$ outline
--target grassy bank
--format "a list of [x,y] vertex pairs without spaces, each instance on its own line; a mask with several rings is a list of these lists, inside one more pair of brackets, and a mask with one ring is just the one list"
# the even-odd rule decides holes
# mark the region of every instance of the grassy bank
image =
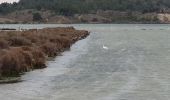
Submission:
[[88,36],[90,32],[82,30],[77,30],[72,27],[60,28],[62,27],[59,28],[47,28],[36,30],[38,29],[33,29],[22,31],[1,31],[0,34],[0,77],[14,77],[18,76],[23,73],[34,69],[45,68],[46,66],[46,61],[48,57],[54,57],[58,55],[62,52],[66,50],[69,50],[71,45],[75,43],[75,42]]

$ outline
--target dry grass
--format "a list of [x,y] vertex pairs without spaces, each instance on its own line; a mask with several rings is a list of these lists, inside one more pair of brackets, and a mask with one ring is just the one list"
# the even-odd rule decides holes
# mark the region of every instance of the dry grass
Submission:
[[76,30],[72,27],[68,27],[66,28],[51,28],[39,29],[41,30],[34,29],[23,31],[1,31],[0,34],[0,76],[7,76],[20,75],[21,73],[35,69],[43,68],[45,67],[46,57],[54,57],[56,56],[65,50],[69,49],[71,45],[77,41],[86,37],[90,34],[86,31],[80,31]]
[[11,37],[8,39],[10,46],[17,46],[15,47],[22,46],[31,46],[32,45],[31,40],[24,38],[26,37],[20,36],[14,36],[12,37]]
[[9,44],[8,41],[4,40],[5,39],[0,39],[0,49],[5,49],[9,48]]

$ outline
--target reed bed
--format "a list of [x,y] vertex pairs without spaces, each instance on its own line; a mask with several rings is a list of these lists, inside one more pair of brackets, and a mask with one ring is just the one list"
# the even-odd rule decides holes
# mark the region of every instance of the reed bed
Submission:
[[21,31],[1,31],[0,34],[0,77],[7,77],[18,76],[23,73],[34,69],[45,68],[46,66],[46,61],[48,57],[54,57],[58,55],[62,52],[66,50],[69,50],[72,44],[81,39],[83,39],[89,35],[89,32],[84,30],[77,30],[72,27],[68,27],[62,28],[63,27],[60,27],[56,28],[51,28],[37,29],[33,29]]

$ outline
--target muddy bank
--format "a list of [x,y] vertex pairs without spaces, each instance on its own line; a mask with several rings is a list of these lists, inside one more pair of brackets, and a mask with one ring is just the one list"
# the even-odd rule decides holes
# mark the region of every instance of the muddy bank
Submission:
[[89,32],[84,30],[77,30],[72,27],[67,27],[65,28],[59,27],[57,28],[47,28],[36,30],[38,29],[33,29],[22,31],[1,31],[0,34],[0,76],[0,80],[5,79],[1,77],[14,77],[19,76],[23,73],[34,69],[45,68],[46,66],[46,60],[50,57],[54,57],[58,55],[62,52],[69,49],[73,43],[74,44],[77,41],[86,38],[89,34]]

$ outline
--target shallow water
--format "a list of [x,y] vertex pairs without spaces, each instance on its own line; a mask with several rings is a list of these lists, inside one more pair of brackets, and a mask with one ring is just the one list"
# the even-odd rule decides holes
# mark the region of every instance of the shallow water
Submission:
[[[22,78],[23,82],[19,83],[13,84],[0,85],[0,98],[3,100],[169,100],[170,96],[170,25],[155,25],[121,24],[110,24],[96,25],[92,24],[84,25],[58,25],[52,24],[54,25],[0,25],[0,27],[17,28],[19,27],[24,28],[41,28],[45,27],[68,26],[73,26],[79,29],[85,29],[90,31],[91,35],[87,38],[78,42],[72,47],[70,51],[63,53],[63,55],[56,58],[52,61],[47,62],[48,68],[34,71],[26,73]],[[109,50],[103,49],[103,45],[107,46]]]

